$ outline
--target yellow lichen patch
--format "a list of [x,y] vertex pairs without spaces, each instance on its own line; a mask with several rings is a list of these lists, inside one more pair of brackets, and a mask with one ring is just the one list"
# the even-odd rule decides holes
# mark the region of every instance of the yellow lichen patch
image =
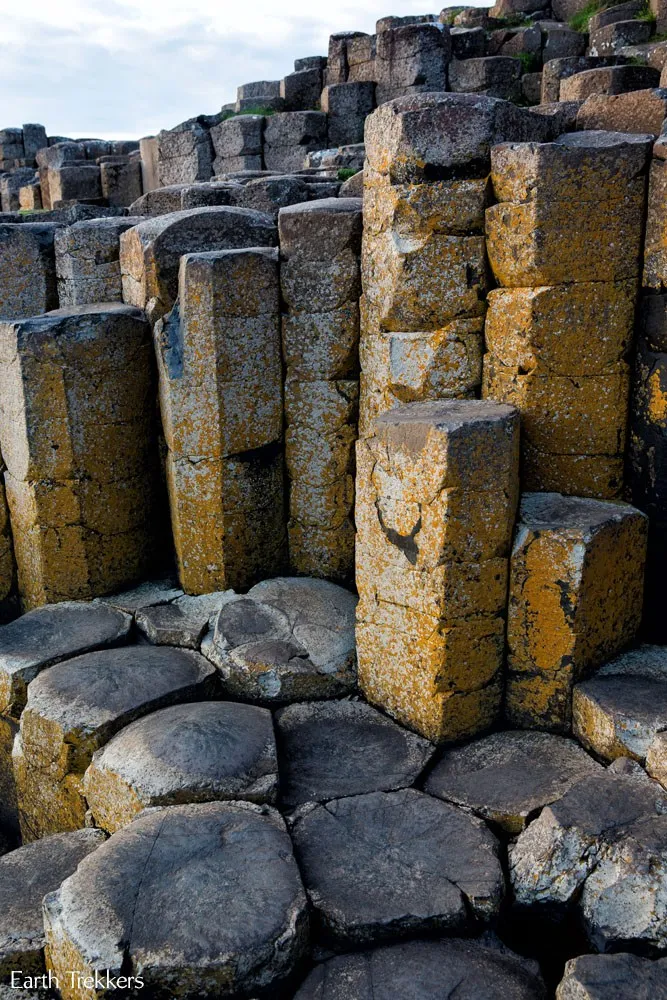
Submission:
[[610,500],[623,498],[624,454],[600,455],[561,455],[539,450],[524,441],[522,448],[521,482],[525,489],[536,492],[553,491],[569,495]]

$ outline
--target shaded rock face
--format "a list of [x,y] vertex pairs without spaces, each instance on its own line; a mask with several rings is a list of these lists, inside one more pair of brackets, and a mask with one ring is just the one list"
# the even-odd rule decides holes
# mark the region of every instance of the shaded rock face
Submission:
[[[193,995],[212,998],[242,995],[276,984],[304,956],[308,931],[306,898],[284,823],[273,810],[242,803],[211,803],[148,811],[125,830],[118,833],[44,901],[48,966],[66,982],[65,971],[73,967],[89,974],[95,971],[142,976],[149,996]],[[65,987],[63,1000],[74,1000],[81,994]]]
[[458,1000],[541,1000],[547,996],[536,966],[503,948],[486,946],[483,942],[453,940],[415,941],[332,958],[318,966],[312,971],[296,994],[295,1000],[392,1000],[397,997],[413,1000],[441,1000],[455,995]]
[[504,891],[504,881],[497,854],[497,841],[481,821],[452,806],[413,790],[380,792],[340,799],[308,810],[294,823],[292,834],[304,881],[324,939],[337,945],[350,944],[361,945],[427,931],[459,931],[470,927],[475,920],[485,921],[497,914]]
[[657,1000],[667,996],[667,959],[652,961],[629,953],[610,955],[584,955],[567,963],[564,977],[558,987],[556,995],[557,1000],[624,1000],[628,997],[638,1000]]
[[403,729],[363,702],[345,701],[294,704],[276,714],[277,732],[281,749],[282,803],[286,808],[293,808],[309,801],[316,802],[374,791],[387,791],[409,786],[415,782],[433,754],[433,746],[425,740]]
[[244,597],[239,596],[224,606],[218,615],[213,633],[206,636],[201,651],[218,667],[225,690],[234,696],[253,701],[278,704],[308,699],[337,697],[353,691],[356,679],[356,663],[354,633],[355,596],[337,585],[323,580],[295,578],[278,578],[255,585]]
[[[13,851],[0,859],[0,980],[10,980],[12,971],[21,969],[25,975],[41,975],[44,970],[44,934],[42,910],[42,899],[48,892],[52,892],[74,871],[81,860],[104,843],[105,837],[101,831],[89,829],[51,836]],[[26,994],[13,991],[13,996]]]
[[659,953],[667,947],[667,800],[663,789],[636,765],[618,761],[601,775],[587,777],[572,787],[562,798],[545,808],[537,819],[521,834],[509,853],[510,875],[517,904],[557,910],[573,909],[581,920],[592,947],[600,951],[617,949],[632,939],[633,947]]

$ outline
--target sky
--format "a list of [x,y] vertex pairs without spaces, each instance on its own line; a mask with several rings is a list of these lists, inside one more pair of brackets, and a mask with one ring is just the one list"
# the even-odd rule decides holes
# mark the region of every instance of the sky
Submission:
[[419,0],[187,0],[22,0],[0,0],[0,129],[33,121],[44,124],[49,135],[133,138],[152,134],[201,113],[214,113],[236,97],[236,85],[254,80],[279,79],[292,70],[294,58],[327,53],[328,35],[345,30],[374,31],[375,21],[382,16],[426,13],[431,8]]

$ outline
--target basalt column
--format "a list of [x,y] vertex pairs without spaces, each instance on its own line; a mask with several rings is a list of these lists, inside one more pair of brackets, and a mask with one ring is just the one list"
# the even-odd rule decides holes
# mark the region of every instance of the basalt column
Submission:
[[263,578],[278,575],[284,567],[286,551],[282,435],[283,424],[278,251],[261,248],[188,254],[181,259],[178,302],[170,314],[157,324],[155,334],[159,373],[161,414],[168,451],[167,474],[173,532],[181,586],[190,594],[202,594],[230,588],[244,589]]
[[413,403],[380,415],[375,422],[375,436],[360,440],[357,449],[358,471],[356,509],[357,530],[356,577],[360,597],[357,613],[357,643],[360,685],[367,699],[431,740],[441,742],[469,737],[493,724],[500,713],[509,549],[518,499],[519,415],[515,408],[484,400]]
[[289,480],[289,550],[292,572],[303,575],[325,577],[348,584],[354,575],[354,445],[357,435],[359,384],[358,342],[359,338],[360,251],[362,226],[362,200],[333,198],[288,207],[280,211],[281,280],[284,311],[282,319],[283,352],[285,364],[286,463]]
[[525,489],[607,499],[621,497],[629,397],[629,351],[632,343],[634,311],[640,268],[649,138],[641,135],[597,132],[565,134],[555,143],[502,144],[492,151],[492,180],[497,203],[486,211],[487,251],[499,288],[488,295],[483,396],[518,406],[522,420],[522,484]]

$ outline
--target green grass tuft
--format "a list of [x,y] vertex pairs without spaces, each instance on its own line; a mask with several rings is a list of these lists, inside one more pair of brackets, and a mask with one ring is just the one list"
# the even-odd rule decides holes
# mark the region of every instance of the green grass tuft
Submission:
[[276,113],[276,109],[258,106],[238,111],[234,114],[241,115],[253,115],[269,117]]
[[592,16],[602,10],[610,6],[610,4],[601,0],[591,0],[583,9],[575,14],[569,21],[569,25],[573,30],[584,33],[588,31],[589,22]]
[[522,74],[537,72],[540,70],[540,57],[535,53],[521,52],[514,58],[518,58],[522,66]]
[[344,182],[348,180],[352,177],[359,173],[360,168],[339,168],[337,176],[338,180]]

